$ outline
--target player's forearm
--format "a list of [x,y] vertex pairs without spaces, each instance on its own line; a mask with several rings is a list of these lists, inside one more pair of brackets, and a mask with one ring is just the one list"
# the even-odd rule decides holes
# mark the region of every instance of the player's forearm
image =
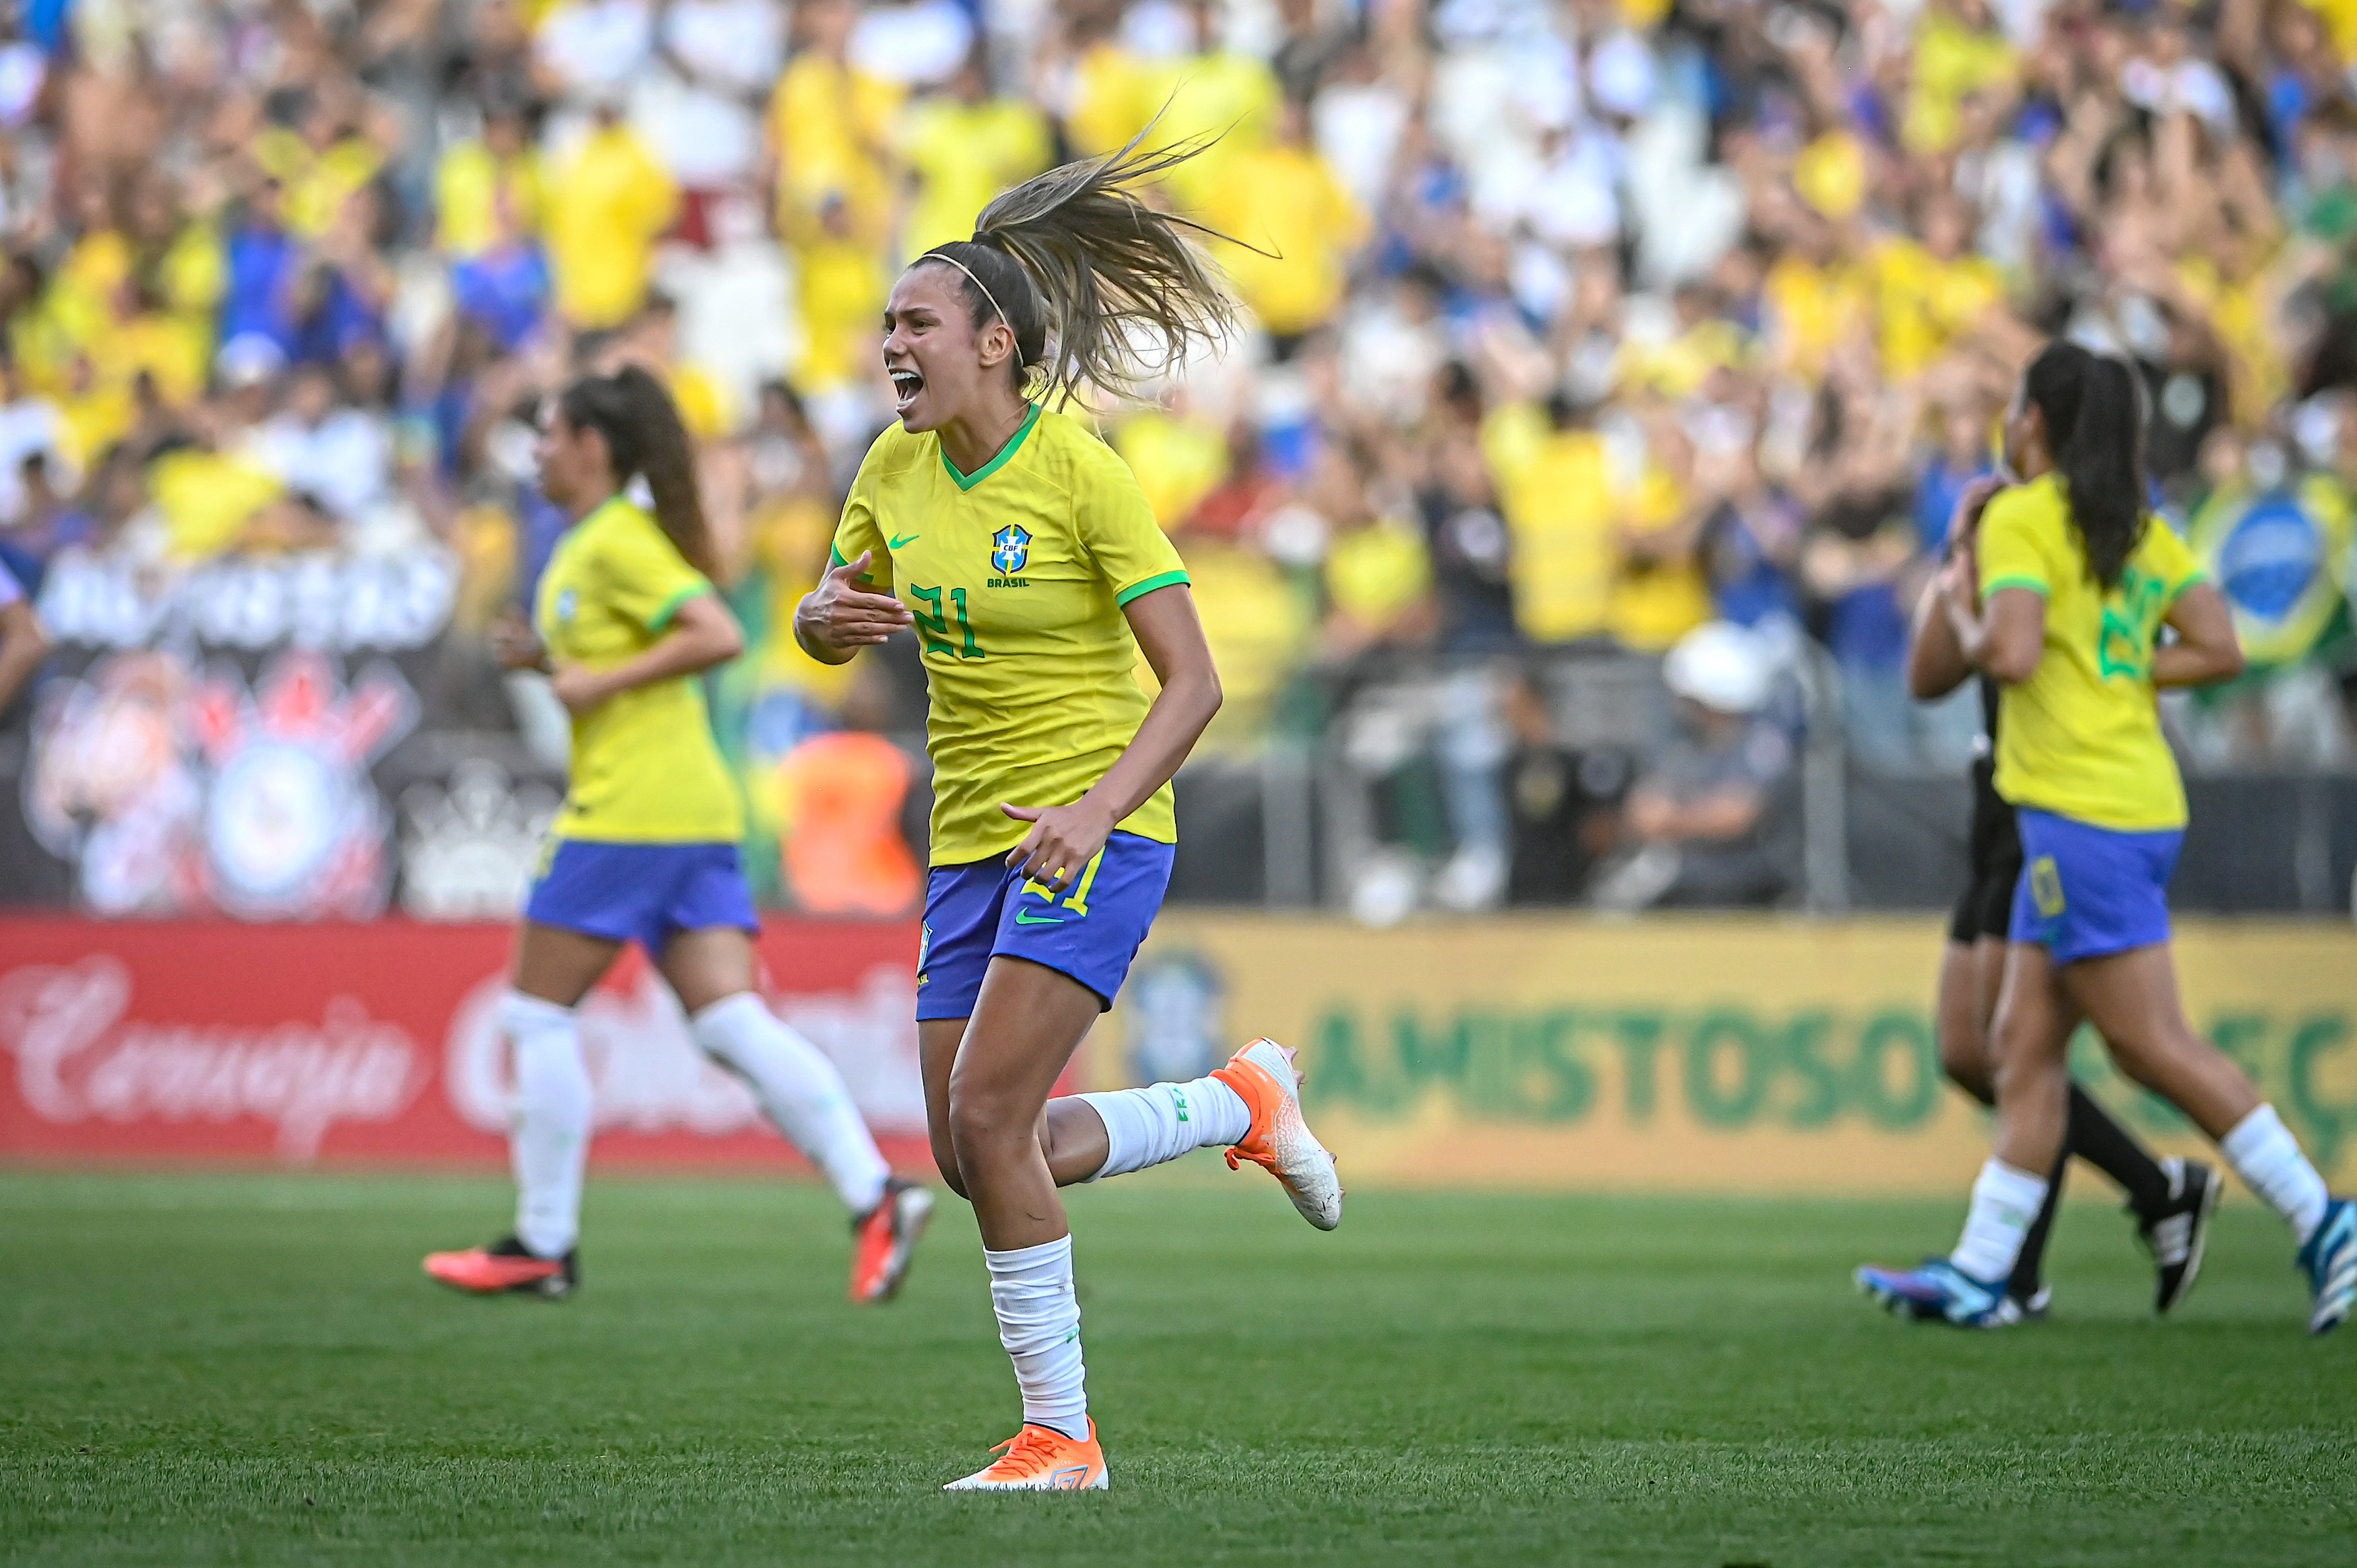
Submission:
[[2209,685],[2234,678],[2242,672],[2246,663],[2238,645],[2195,644],[2182,641],[2156,649],[2151,661],[2154,683],[2162,690]]
[[4,639],[0,639],[0,709],[12,703],[48,652],[48,643],[38,622],[27,613],[8,627]]
[[731,620],[717,623],[683,620],[675,630],[636,657],[597,675],[599,699],[607,699],[635,689],[700,673],[734,659],[742,650],[742,639]]
[[1955,628],[1943,608],[1943,596],[1937,579],[1927,585],[1918,603],[1909,653],[1908,678],[1911,695],[1920,701],[1932,701],[1948,694],[1968,679],[1974,668],[1959,643]]
[[1208,663],[1202,670],[1176,672],[1159,692],[1128,747],[1083,799],[1084,803],[1103,811],[1116,823],[1132,814],[1175,776],[1222,703],[1222,694],[1216,672]]

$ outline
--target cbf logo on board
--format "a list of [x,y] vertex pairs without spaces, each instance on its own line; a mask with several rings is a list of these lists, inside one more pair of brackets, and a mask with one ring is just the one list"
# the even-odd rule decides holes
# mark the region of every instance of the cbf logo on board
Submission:
[[1027,566],[1032,536],[1018,524],[1010,524],[992,536],[991,564],[998,575],[989,579],[986,585],[992,587],[1019,587],[1028,585],[1017,575]]

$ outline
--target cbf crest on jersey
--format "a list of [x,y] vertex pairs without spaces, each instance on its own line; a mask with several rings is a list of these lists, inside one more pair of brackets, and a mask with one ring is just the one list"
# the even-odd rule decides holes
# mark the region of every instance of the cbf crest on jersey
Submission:
[[991,560],[993,567],[1002,576],[1010,577],[1021,573],[1027,564],[1032,536],[1018,524],[1010,524],[993,534]]

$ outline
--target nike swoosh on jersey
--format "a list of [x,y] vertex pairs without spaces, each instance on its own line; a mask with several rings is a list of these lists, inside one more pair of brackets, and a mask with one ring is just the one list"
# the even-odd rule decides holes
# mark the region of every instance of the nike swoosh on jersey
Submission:
[[906,546],[920,538],[921,534],[913,534],[901,538],[888,538],[888,548],[896,551]]
[[1061,924],[1065,922],[1061,917],[1051,918],[1042,917],[1035,918],[1028,909],[1018,909],[1016,918],[1017,925]]

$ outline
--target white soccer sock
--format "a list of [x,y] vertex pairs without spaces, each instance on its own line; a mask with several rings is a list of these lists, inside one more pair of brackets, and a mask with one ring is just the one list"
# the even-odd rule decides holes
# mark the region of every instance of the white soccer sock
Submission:
[[815,1046],[774,1015],[758,994],[746,991],[709,1004],[693,1016],[690,1028],[698,1046],[718,1062],[746,1079],[779,1131],[822,1170],[844,1203],[856,1214],[866,1214],[881,1199],[889,1171],[834,1064]]
[[2244,1183],[2288,1220],[2300,1245],[2304,1246],[2323,1218],[2330,1199],[2326,1184],[2269,1104],[2261,1104],[2219,1141],[2221,1153]]
[[1126,1174],[1163,1163],[1200,1147],[1233,1145],[1243,1140],[1250,1131],[1250,1110],[1240,1095],[1222,1080],[1208,1076],[1184,1083],[1163,1083],[1119,1091],[1092,1092],[1078,1096],[1097,1112],[1106,1129],[1109,1149],[1105,1163],[1089,1180]]
[[574,1010],[511,990],[498,1004],[498,1024],[511,1047],[515,1083],[511,1140],[512,1167],[519,1193],[514,1233],[526,1248],[541,1258],[559,1258],[573,1249],[577,1239],[584,1171],[592,1126],[592,1087],[583,1060]]
[[1074,1289],[1070,1235],[1027,1249],[985,1252],[1002,1344],[1012,1359],[1022,1397],[1025,1422],[1051,1428],[1083,1442],[1089,1434],[1082,1350],[1079,1334],[1080,1312]]
[[1976,1280],[2002,1286],[2011,1276],[2025,1237],[2043,1206],[2049,1184],[2045,1178],[2013,1167],[1993,1157],[1986,1162],[1973,1188],[1972,1203],[1961,1240],[1948,1260],[1961,1272]]

